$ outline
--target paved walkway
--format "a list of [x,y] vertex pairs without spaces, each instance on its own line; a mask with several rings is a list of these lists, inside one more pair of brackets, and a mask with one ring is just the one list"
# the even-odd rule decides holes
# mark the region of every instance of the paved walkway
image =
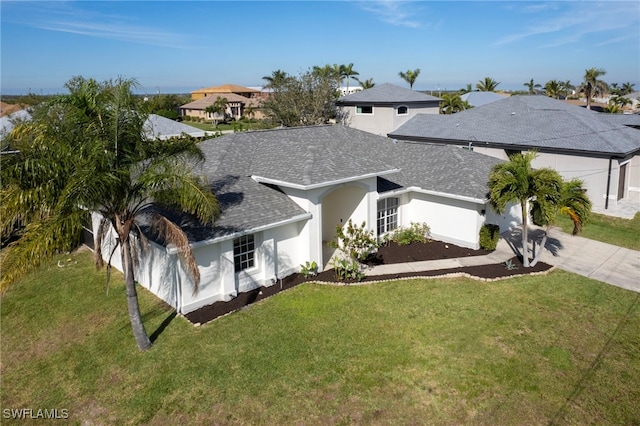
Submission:
[[[563,233],[558,229],[553,228],[550,233],[541,261],[565,270],[629,290],[640,292],[640,252],[584,238]],[[521,239],[520,229],[503,234],[495,251],[488,255],[449,259],[374,266],[365,273],[369,275],[379,275],[442,269],[497,263],[501,263],[513,257],[515,253],[514,248],[520,246]],[[541,242],[542,233],[541,229],[534,227],[529,231],[529,238]]]

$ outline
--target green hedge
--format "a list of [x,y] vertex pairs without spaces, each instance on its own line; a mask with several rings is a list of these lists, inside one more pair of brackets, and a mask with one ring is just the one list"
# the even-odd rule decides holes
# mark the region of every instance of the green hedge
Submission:
[[480,230],[479,239],[480,247],[483,249],[492,251],[496,249],[499,240],[500,234],[500,229],[498,225],[492,224],[484,224]]

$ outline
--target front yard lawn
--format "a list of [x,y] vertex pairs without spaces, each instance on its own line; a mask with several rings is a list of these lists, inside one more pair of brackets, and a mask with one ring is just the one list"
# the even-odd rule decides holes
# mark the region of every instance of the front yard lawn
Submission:
[[[581,236],[591,239],[635,250],[640,250],[640,212],[635,215],[633,219],[627,219],[592,213],[588,222],[583,228]],[[570,219],[561,214],[557,219],[556,224],[566,233],[571,233],[573,229],[573,225]]]
[[56,258],[53,263],[13,286],[1,298],[1,328],[2,382],[0,398],[4,425],[12,421],[4,416],[5,409],[65,409],[75,424],[574,424],[639,424],[640,416],[640,295],[559,270],[544,276],[526,276],[491,283],[459,278],[452,279],[396,281],[360,286],[301,285],[201,327],[194,327],[145,290],[139,291],[144,322],[156,345],[146,353],[138,352],[129,325],[121,276],[115,272],[108,297],[105,293],[105,274],[94,270],[88,252]]

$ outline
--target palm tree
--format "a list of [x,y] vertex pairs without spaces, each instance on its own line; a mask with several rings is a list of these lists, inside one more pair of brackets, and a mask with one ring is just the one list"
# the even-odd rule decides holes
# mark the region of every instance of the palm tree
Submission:
[[408,70],[405,72],[399,72],[399,76],[404,80],[410,85],[411,90],[416,80],[420,73],[420,69],[416,69],[414,70]]
[[568,81],[561,81],[560,84],[560,90],[562,94],[566,97],[568,97],[570,93],[573,93],[574,88],[576,87],[571,84],[570,80],[566,80]]
[[606,74],[605,69],[591,68],[586,70],[585,69],[584,81],[581,86],[581,90],[585,95],[587,104],[586,107],[587,109],[591,109],[591,98],[597,95],[606,93],[608,89],[607,83],[598,78]]
[[268,88],[277,87],[283,83],[287,78],[288,76],[286,72],[281,70],[273,71],[271,76],[265,76],[261,78],[267,82],[266,87]]
[[583,226],[587,222],[591,212],[591,202],[587,195],[582,181],[578,179],[573,179],[567,182],[563,181],[557,194],[551,194],[546,198],[536,198],[531,201],[531,216],[534,224],[545,227],[545,233],[534,258],[531,263],[531,267],[535,266],[539,260],[546,243],[551,226],[559,215],[567,215],[573,223],[574,227],[572,231],[572,235],[578,235],[581,231]]
[[535,94],[539,91],[535,89],[537,89],[543,87],[539,84],[534,83],[534,79],[532,78],[528,83],[524,83],[524,84],[528,89],[529,94]]
[[11,159],[2,169],[3,185],[0,192],[2,233],[19,221],[24,225],[19,238],[3,255],[3,286],[10,283],[56,253],[70,248],[77,242],[82,230],[82,220],[89,211],[100,214],[100,224],[96,232],[96,266],[102,266],[102,243],[110,229],[118,236],[113,240],[120,248],[121,262],[125,278],[126,298],[133,334],[140,351],[152,346],[139,310],[134,273],[134,261],[139,245],[151,235],[178,248],[185,270],[189,271],[196,291],[200,277],[187,237],[181,229],[165,215],[164,211],[183,211],[193,215],[204,224],[211,224],[218,211],[217,201],[204,181],[192,174],[190,164],[204,158],[194,139],[148,140],[143,129],[146,116],[140,113],[131,90],[136,85],[134,80],[119,79],[100,84],[93,80],[75,81],[70,95],[61,96],[45,107],[48,112],[35,115],[31,122],[17,130],[16,135],[22,144],[21,155]]
[[210,114],[214,127],[218,126],[217,125],[217,118],[218,116],[226,117],[226,110],[228,102],[228,98],[218,96],[213,104],[206,107],[205,110],[206,113]]
[[550,168],[532,169],[531,163],[536,156],[535,152],[530,151],[525,153],[517,153],[509,156],[509,161],[495,165],[490,172],[489,181],[489,196],[491,205],[498,214],[503,213],[507,204],[516,202],[520,204],[522,219],[522,259],[524,267],[529,267],[528,232],[528,217],[527,204],[531,199],[546,200],[550,203],[556,199],[562,184],[562,179],[556,171]]
[[[353,63],[348,64],[350,65],[340,65],[340,73],[342,77],[346,79],[347,85],[347,94],[349,91],[349,82],[350,78],[359,75],[359,73],[353,69]],[[357,77],[356,80],[357,82]]]
[[439,105],[439,110],[440,114],[451,114],[459,112],[464,110],[469,107],[467,102],[462,100],[458,93],[445,93],[441,96],[442,100]]
[[372,78],[367,79],[363,81],[360,80],[356,77],[353,78],[359,83],[360,87],[364,90],[372,88],[375,86],[375,83],[374,83]]
[[497,86],[501,83],[496,81],[489,77],[485,77],[484,80],[480,80],[479,83],[476,84],[476,88],[480,91],[493,92],[497,87]]
[[634,92],[634,88],[635,84],[628,82],[622,84],[622,95],[626,95]]
[[471,83],[468,83],[464,88],[460,90],[461,94],[469,93],[473,91],[473,87]]
[[557,100],[561,92],[561,83],[556,80],[549,80],[545,85],[545,95],[551,97]]

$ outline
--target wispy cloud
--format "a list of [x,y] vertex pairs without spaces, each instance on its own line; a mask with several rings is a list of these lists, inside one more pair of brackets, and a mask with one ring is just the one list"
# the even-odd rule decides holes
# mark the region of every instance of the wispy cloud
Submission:
[[[94,11],[81,10],[65,4],[61,7],[56,6],[40,8],[37,13],[30,13],[28,20],[14,21],[26,26],[51,31],[77,34],[92,37],[115,40],[124,42],[151,45],[179,49],[185,49],[190,48],[187,38],[182,34],[169,32],[156,28],[136,24],[131,17],[111,14],[101,14]],[[44,5],[50,6],[55,3],[45,3]]]
[[[493,43],[494,47],[518,42],[522,40],[539,38],[545,41],[540,43],[539,48],[551,48],[576,43],[588,35],[597,34],[608,39],[609,43],[620,42],[631,38],[616,35],[621,32],[629,31],[637,33],[640,20],[640,5],[635,2],[563,2],[560,7],[556,4],[542,3],[526,7],[523,12],[528,13],[535,23],[526,27],[522,31],[505,36]],[[553,10],[553,17],[549,17],[549,10]]]
[[415,19],[415,13],[413,8],[416,4],[416,2],[391,0],[384,0],[380,1],[366,1],[357,2],[360,8],[375,15],[384,22],[396,26],[401,26],[411,28],[418,28],[424,25],[420,21]]

